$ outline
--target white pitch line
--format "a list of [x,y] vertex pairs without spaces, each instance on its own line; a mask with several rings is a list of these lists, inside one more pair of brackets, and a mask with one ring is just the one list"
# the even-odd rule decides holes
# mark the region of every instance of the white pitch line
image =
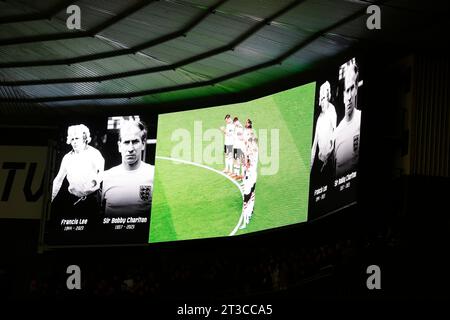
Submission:
[[[185,160],[167,157],[160,156],[156,156],[157,159],[160,159],[173,161],[187,164],[203,168],[214,172],[223,176],[229,180],[234,184],[236,185],[239,190],[241,194],[242,200],[244,196],[244,195],[240,185],[233,179],[224,173],[220,171],[205,165],[200,164],[198,163]],[[235,234],[241,225],[243,218],[243,210],[241,210],[241,215],[237,225],[236,226],[230,234],[230,236],[236,235]]]

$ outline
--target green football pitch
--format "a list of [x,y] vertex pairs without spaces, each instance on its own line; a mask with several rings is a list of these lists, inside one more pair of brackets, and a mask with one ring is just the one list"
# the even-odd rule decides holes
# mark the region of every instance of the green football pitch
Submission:
[[[237,235],[303,222],[307,220],[310,163],[315,83],[306,85],[248,102],[218,107],[160,115],[158,122],[155,174],[149,243],[157,242]],[[248,117],[253,121],[253,127],[259,139],[259,152],[258,175],[256,184],[254,213],[248,226],[244,229],[239,229],[243,202],[239,184],[220,172],[224,169],[223,134],[218,134],[218,128],[225,126],[224,118],[226,114],[239,118],[243,125]]]

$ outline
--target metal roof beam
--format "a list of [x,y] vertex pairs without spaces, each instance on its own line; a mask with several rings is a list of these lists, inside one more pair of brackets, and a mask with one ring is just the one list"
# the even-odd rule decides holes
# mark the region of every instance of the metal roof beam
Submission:
[[41,85],[48,84],[73,83],[100,82],[140,75],[148,74],[172,70],[213,56],[227,51],[232,50],[247,39],[272,21],[306,0],[296,0],[276,12],[255,25],[228,44],[215,49],[210,50],[175,63],[169,65],[146,68],[107,75],[101,76],[77,78],[62,78],[56,79],[36,80],[8,81],[0,82],[0,85],[11,86]]
[[215,13],[215,10],[224,3],[230,0],[219,0],[218,2],[210,7],[204,12],[194,19],[183,28],[177,31],[171,33],[143,43],[130,48],[116,50],[94,54],[92,54],[65,59],[51,60],[12,62],[0,63],[0,68],[9,68],[32,67],[44,66],[63,65],[70,65],[90,61],[114,57],[126,55],[130,54],[134,54],[140,51],[157,45],[184,35],[196,26],[202,21],[210,15]]
[[[366,14],[366,7],[353,14],[314,34],[306,40],[301,42],[278,57],[263,63],[234,72],[209,80],[155,89],[151,89],[133,92],[113,94],[78,95],[72,96],[49,97],[29,98],[25,99],[25,101],[32,102],[46,102],[69,101],[79,100],[108,99],[130,98],[154,94],[163,93],[212,85],[255,71],[275,65],[280,64],[287,58],[303,48],[319,37],[323,34],[328,32]],[[4,98],[0,98],[0,102],[9,102],[14,100]],[[376,1],[375,3],[379,5],[389,0]]]

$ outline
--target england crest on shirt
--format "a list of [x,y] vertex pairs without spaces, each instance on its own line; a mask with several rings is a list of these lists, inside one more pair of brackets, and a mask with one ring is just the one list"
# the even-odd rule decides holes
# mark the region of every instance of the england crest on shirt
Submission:
[[151,186],[149,185],[141,185],[140,188],[140,196],[141,200],[146,201],[150,201],[151,199]]
[[358,152],[359,146],[359,135],[355,135],[353,138],[353,150],[354,152]]

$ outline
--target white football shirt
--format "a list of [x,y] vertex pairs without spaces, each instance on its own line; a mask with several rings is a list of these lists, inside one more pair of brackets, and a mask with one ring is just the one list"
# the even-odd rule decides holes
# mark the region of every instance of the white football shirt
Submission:
[[239,123],[237,123],[234,127],[233,147],[235,149],[239,149],[243,150],[244,148],[244,131],[242,125]]
[[[87,145],[87,149],[77,153],[72,151],[65,155],[62,161],[67,171],[67,179],[69,183],[69,190],[74,189],[81,194],[93,189],[95,190],[99,189],[101,180],[99,173],[103,172],[104,168],[104,159],[99,151],[93,147]],[[96,180],[95,187],[93,181]]]
[[234,126],[234,124],[233,123],[230,123],[226,125],[225,132],[225,139],[224,144],[227,145],[233,145]]
[[320,114],[318,118],[316,127],[317,135],[317,142],[319,149],[318,157],[323,163],[327,160],[332,151],[333,145],[333,134],[336,127],[337,116],[333,105],[329,103],[328,109],[324,112]]
[[335,132],[335,142],[336,164],[336,174],[339,176],[348,172],[354,168],[358,162],[359,156],[360,134],[361,111],[354,108],[352,120],[348,121],[344,118],[342,119]]

